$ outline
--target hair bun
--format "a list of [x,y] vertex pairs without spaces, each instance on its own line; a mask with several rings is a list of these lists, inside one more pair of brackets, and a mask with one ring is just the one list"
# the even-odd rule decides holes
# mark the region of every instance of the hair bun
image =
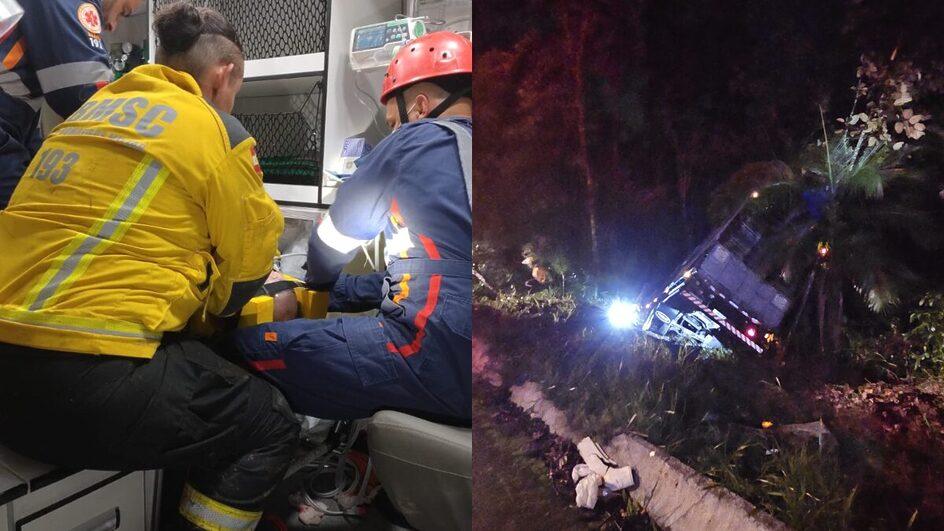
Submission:
[[203,32],[203,22],[200,11],[188,1],[180,1],[161,9],[156,18],[154,27],[161,46],[168,54],[174,54],[186,52],[195,44]]

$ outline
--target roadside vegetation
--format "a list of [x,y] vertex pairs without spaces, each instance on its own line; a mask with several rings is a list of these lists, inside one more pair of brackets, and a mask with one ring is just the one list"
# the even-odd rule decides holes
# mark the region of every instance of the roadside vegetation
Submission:
[[[852,529],[929,528],[942,522],[940,465],[944,442],[944,389],[939,376],[923,371],[906,371],[889,382],[869,382],[864,376],[877,361],[869,355],[841,357],[828,361],[808,359],[781,367],[772,360],[741,352],[707,356],[640,336],[610,331],[602,314],[585,309],[564,323],[545,315],[537,317],[510,316],[487,306],[478,306],[475,314],[477,339],[489,346],[488,367],[500,373],[504,387],[534,380],[557,406],[566,411],[572,427],[603,442],[622,432],[643,436],[717,482],[798,529]],[[923,345],[915,343],[898,358],[921,367]],[[794,431],[793,426],[822,420],[822,432]]]
[[620,332],[608,326],[603,308],[619,294],[619,279],[591,273],[592,260],[575,258],[572,241],[537,237],[520,248],[479,239],[475,248],[476,337],[485,347],[488,365],[505,387],[527,380],[536,382],[556,405],[567,412],[572,427],[603,442],[622,432],[642,436],[795,529],[944,529],[944,377],[944,274],[939,266],[944,255],[944,141],[934,122],[944,87],[940,71],[924,71],[893,53],[890,60],[862,56],[850,114],[831,119],[821,110],[820,128],[793,161],[758,164],[736,174],[719,188],[708,211],[717,224],[747,199],[747,208],[771,213],[778,224],[763,245],[763,274],[800,285],[777,346],[761,356],[740,350],[707,352],[656,341],[636,331]]

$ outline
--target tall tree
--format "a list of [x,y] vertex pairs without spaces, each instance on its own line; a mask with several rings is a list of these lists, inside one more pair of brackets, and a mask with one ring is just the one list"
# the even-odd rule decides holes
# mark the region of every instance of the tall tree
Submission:
[[[571,7],[565,18],[568,38],[568,49],[572,50],[571,73],[573,77],[574,89],[573,105],[576,121],[578,146],[577,165],[585,183],[584,199],[588,222],[592,268],[595,273],[600,272],[600,261],[597,213],[597,191],[598,187],[590,154],[587,118],[587,98],[585,58],[587,47],[587,41],[592,29],[597,26],[597,17],[595,12]],[[566,0],[564,4],[574,4]]]

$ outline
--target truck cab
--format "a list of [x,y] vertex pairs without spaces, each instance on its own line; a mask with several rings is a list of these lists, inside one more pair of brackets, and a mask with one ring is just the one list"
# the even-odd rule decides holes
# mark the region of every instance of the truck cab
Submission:
[[690,345],[705,349],[714,349],[723,348],[722,344],[716,337],[720,325],[701,311],[695,311],[686,313],[675,309],[667,305],[663,305],[650,313],[644,325],[644,329],[650,335],[661,340]]

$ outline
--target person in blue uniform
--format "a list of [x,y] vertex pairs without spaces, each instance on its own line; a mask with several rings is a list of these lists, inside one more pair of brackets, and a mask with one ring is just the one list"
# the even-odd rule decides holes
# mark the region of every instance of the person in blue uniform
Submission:
[[5,208],[22,174],[30,163],[41,143],[39,127],[39,110],[44,99],[55,113],[62,117],[68,117],[102,86],[112,80],[113,75],[105,45],[100,37],[103,29],[114,30],[122,16],[129,16],[144,0],[20,0],[25,14],[12,30],[0,37],[0,210]]
[[[381,99],[387,108],[387,121],[395,131],[357,162],[357,171],[340,187],[337,198],[309,241],[306,284],[331,293],[330,311],[351,312],[379,309],[377,317],[346,315],[336,319],[277,322],[235,331],[235,345],[246,361],[282,390],[295,412],[320,418],[342,420],[368,417],[380,409],[394,409],[433,420],[462,424],[471,423],[471,275],[472,221],[471,214],[472,50],[470,41],[452,32],[435,32],[405,44],[388,70]],[[382,233],[386,236],[387,271],[355,276],[340,273],[362,244]]]

